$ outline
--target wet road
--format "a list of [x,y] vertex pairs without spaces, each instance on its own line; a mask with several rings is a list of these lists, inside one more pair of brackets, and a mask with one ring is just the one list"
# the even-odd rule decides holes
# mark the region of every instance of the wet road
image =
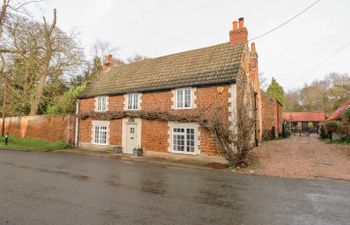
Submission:
[[118,224],[125,225],[129,224],[200,225],[210,224],[221,225],[244,225],[248,224],[257,225],[286,225],[291,224],[300,225],[313,224],[327,225],[350,224],[350,182],[291,179],[256,176],[239,175],[213,170],[203,170],[120,161],[115,159],[98,158],[65,153],[32,153],[9,151],[0,151],[0,224],[20,225],[25,224],[42,224],[103,225]]

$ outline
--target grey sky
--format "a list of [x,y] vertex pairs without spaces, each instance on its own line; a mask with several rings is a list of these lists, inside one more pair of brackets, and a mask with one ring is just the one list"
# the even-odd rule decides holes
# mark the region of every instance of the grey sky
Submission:
[[[109,41],[120,48],[120,56],[124,59],[137,53],[145,56],[154,57],[208,46],[229,41],[228,33],[233,20],[243,16],[246,22],[250,38],[261,34],[280,24],[313,3],[316,0],[180,0],[131,0],[127,1],[111,0],[62,0],[52,1],[39,4],[40,8],[35,10],[35,16],[39,18],[44,15],[50,18],[54,7],[58,9],[58,26],[67,31],[76,27],[81,34],[80,38],[87,53],[90,53],[91,47],[97,39]],[[309,82],[317,78],[321,78],[331,72],[350,73],[350,45],[318,69],[304,77],[305,74],[323,61],[342,46],[350,41],[350,0],[322,0],[310,10],[282,28],[262,38],[255,41],[259,57],[259,70],[269,79],[273,76],[287,89],[301,86],[305,82]]]

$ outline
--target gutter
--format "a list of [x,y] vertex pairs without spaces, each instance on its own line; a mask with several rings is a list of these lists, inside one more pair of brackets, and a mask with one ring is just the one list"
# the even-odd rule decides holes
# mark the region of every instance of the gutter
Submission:
[[76,101],[76,109],[75,124],[75,141],[74,145],[75,147],[79,147],[79,117],[78,117],[80,110],[80,101],[78,98]]

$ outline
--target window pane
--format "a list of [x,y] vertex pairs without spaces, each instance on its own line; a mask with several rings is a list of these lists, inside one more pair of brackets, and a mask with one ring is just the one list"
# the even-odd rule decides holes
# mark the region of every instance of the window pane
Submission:
[[128,96],[127,107],[128,109],[132,109],[132,96],[130,93]]
[[133,109],[138,109],[138,94],[133,94],[134,102],[133,101],[134,105],[133,103]]
[[95,143],[99,143],[99,128],[97,125],[95,128]]
[[100,135],[101,136],[100,143],[102,144],[106,144],[107,132],[105,130],[101,130]]
[[100,111],[106,111],[106,99],[108,99],[104,96],[100,96],[99,98],[98,96],[97,103],[97,110]]
[[179,89],[181,90],[177,90],[177,106],[178,108],[182,108],[184,106],[183,101],[183,89]]
[[195,139],[194,134],[194,129],[190,128],[192,129],[186,129],[186,151],[189,152],[194,152],[195,145],[193,144],[195,144],[194,137]]
[[106,97],[102,97],[102,103],[103,101],[102,106],[102,110],[105,111],[106,109]]
[[174,134],[173,137],[173,150],[176,151],[184,151],[184,135]]
[[137,93],[135,94],[128,94],[127,101],[127,109],[138,109],[138,95]]
[[184,107],[187,108],[191,107],[191,89],[185,89],[185,103]]

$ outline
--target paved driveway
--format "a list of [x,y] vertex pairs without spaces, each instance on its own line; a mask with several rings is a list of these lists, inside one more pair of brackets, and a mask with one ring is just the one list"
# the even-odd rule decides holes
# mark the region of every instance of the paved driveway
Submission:
[[264,175],[285,176],[289,177],[310,178],[329,178],[350,180],[350,146],[335,144],[328,144],[320,140],[317,135],[314,134],[309,137],[305,135],[300,136],[296,135],[286,139],[266,142],[260,147],[253,150],[253,155],[257,157],[262,164],[260,168],[256,170],[256,173]]
[[223,225],[227,224],[234,225],[248,224],[257,225],[286,225],[290,224],[301,225],[311,224],[330,225],[350,224],[350,183],[343,181],[329,181],[294,179],[234,174],[223,171],[162,166],[143,163],[124,162],[119,160],[93,157],[64,153],[31,153],[11,151],[0,151],[0,224],[23,225],[23,224],[54,225],[72,224],[77,225],[82,224],[105,225],[116,224],[125,225],[130,224],[203,225],[208,224]]

